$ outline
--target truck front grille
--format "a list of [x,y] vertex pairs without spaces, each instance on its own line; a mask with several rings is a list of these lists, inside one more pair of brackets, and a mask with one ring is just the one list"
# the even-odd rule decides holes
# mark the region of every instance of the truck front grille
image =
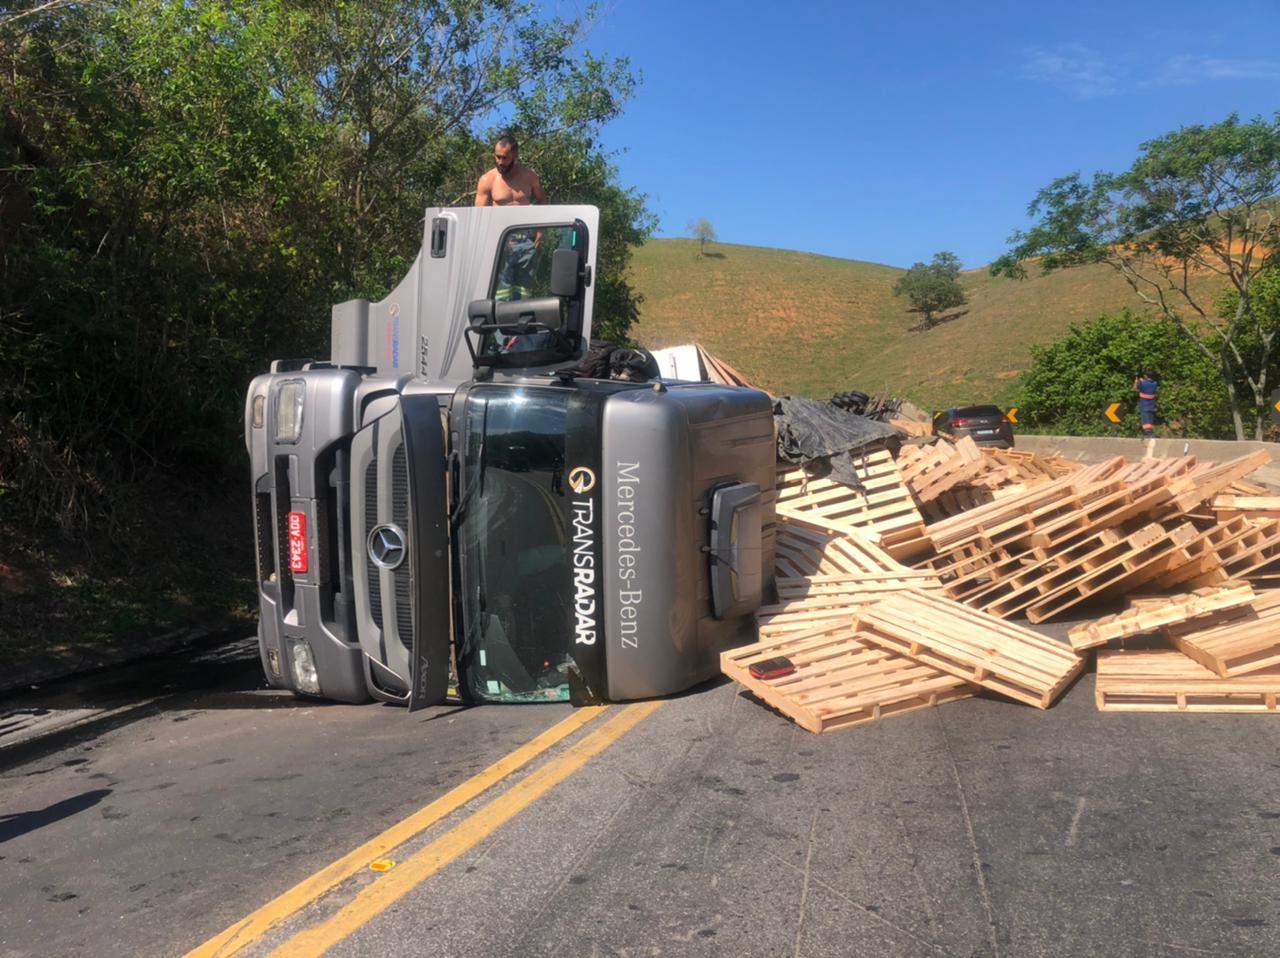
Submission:
[[[380,575],[381,571],[368,554],[367,541],[358,545],[365,554],[369,590],[370,614],[376,626],[381,630],[383,626],[382,597]],[[365,472],[365,526],[366,534],[378,524],[377,513],[377,458],[368,463]]]
[[[392,458],[392,520],[408,537],[409,527],[409,484],[405,444],[401,443],[396,448]],[[407,650],[412,651],[413,630],[410,579],[411,564],[407,556],[406,561],[394,571],[394,596],[396,607],[396,621],[399,640]]]
[[275,553],[275,535],[273,529],[271,496],[269,492],[255,492],[254,497],[254,514],[257,554],[257,568],[259,581],[266,582],[276,572]]

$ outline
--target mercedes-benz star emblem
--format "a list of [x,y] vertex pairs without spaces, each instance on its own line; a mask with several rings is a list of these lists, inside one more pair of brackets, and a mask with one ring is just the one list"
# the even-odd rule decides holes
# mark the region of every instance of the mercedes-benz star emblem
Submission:
[[405,533],[395,525],[384,524],[375,527],[371,532],[368,539],[368,554],[376,566],[387,570],[393,570],[403,563],[406,554]]

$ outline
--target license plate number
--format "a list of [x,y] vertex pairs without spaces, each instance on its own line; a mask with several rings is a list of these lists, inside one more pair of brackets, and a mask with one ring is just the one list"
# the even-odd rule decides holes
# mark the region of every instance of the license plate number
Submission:
[[305,514],[300,512],[289,512],[287,519],[289,566],[291,573],[298,574],[305,574],[308,570],[308,559],[306,521]]

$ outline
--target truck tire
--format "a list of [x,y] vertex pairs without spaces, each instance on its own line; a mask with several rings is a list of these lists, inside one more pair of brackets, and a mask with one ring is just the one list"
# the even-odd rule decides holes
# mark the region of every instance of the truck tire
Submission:
[[866,393],[857,390],[838,393],[832,396],[829,402],[837,408],[856,414],[862,414],[865,410],[870,398]]

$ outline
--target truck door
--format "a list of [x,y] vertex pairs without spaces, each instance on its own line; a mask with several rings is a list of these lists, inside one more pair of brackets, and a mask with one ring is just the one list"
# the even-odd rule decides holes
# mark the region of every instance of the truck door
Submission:
[[[469,303],[499,295],[520,295],[519,279],[537,275],[553,244],[577,224],[574,234],[587,237],[581,252],[586,275],[594,275],[599,221],[599,211],[592,205],[430,208],[425,212],[423,246],[407,275],[385,299],[375,303],[357,299],[333,307],[333,359],[336,363],[376,368],[377,372],[395,375],[409,374],[430,382],[456,386],[472,378],[472,362],[465,343]],[[581,298],[581,334],[584,342],[590,339],[594,286],[586,285]],[[528,263],[517,262],[516,246],[530,253]],[[496,284],[502,279],[515,281],[502,288]]]

